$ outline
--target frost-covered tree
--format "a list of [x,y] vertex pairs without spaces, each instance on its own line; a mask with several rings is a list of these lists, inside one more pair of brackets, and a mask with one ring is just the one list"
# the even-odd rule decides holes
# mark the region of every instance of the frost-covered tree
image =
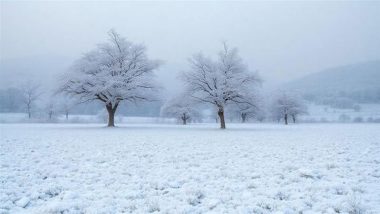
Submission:
[[72,103],[62,103],[61,109],[65,116],[66,120],[70,119],[69,118],[69,114],[71,110],[72,106],[73,107]]
[[78,102],[74,99],[70,97],[66,96],[61,96],[59,99],[58,104],[57,102],[58,107],[57,109],[62,113],[65,115],[66,120],[68,120],[69,119],[69,115],[72,110],[77,103]]
[[225,129],[225,109],[228,104],[235,103],[253,105],[246,92],[252,90],[260,81],[257,74],[249,72],[248,68],[243,63],[236,48],[230,49],[224,43],[224,48],[219,54],[217,60],[214,60],[201,54],[194,55],[190,60],[191,69],[183,74],[183,80],[186,85],[186,89],[192,98],[205,103],[211,104],[216,107],[221,129]]
[[236,120],[237,118],[240,122],[244,123],[248,121],[250,119],[255,117],[258,109],[257,110],[256,106],[244,104],[245,105],[237,105],[231,104],[233,105],[228,105],[225,109],[226,116],[228,113],[228,118],[232,121]]
[[289,117],[292,117],[294,124],[296,121],[296,117],[299,115],[308,113],[307,112],[307,107],[297,95],[287,92],[279,92],[275,97],[273,101],[271,111],[272,109],[272,114],[273,118],[279,121],[284,118],[284,122],[287,126]]
[[249,104],[245,103],[236,103],[235,111],[239,114],[242,123],[245,123],[248,119],[253,118],[257,119],[258,120],[264,116],[263,106],[262,99],[259,95],[259,91],[253,90],[248,93],[247,92],[247,96],[250,101]]
[[70,95],[78,97],[81,102],[97,100],[104,103],[108,114],[108,126],[114,126],[114,119],[115,113],[121,101],[130,101],[134,102],[141,101],[148,101],[152,100],[157,89],[154,79],[154,70],[158,68],[159,63],[148,58],[146,52],[146,48],[142,45],[138,45],[126,40],[114,31],[112,29],[109,33],[109,41],[100,45],[94,50],[87,53],[73,65],[72,69],[65,74],[63,84],[60,90]]
[[195,108],[195,104],[194,101],[183,95],[180,95],[168,101],[162,106],[161,111],[161,115],[163,116],[174,117],[181,121],[183,125],[185,125],[191,120],[193,120],[200,117],[200,112]]
[[240,107],[240,110],[241,122],[244,123],[250,118],[253,118],[256,114],[256,109],[251,106],[247,105],[243,105],[245,106]]
[[32,82],[31,81],[27,81],[22,87],[23,98],[23,102],[25,105],[25,107],[29,120],[32,116],[32,110],[35,106],[35,102],[38,100],[42,93],[40,89],[40,85]]
[[56,112],[56,107],[54,101],[51,100],[51,101],[46,104],[46,108],[45,108],[48,115],[48,119],[51,120],[52,120],[53,116]]
[[300,115],[308,114],[308,110],[306,105],[305,104],[302,99],[296,97],[294,100],[294,106],[289,113],[292,118],[293,123],[296,123],[297,117]]

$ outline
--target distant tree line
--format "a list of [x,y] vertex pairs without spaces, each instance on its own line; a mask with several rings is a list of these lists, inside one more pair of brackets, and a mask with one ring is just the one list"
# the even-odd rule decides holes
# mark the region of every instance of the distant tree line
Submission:
[[[147,55],[145,46],[127,40],[112,29],[108,34],[109,38],[108,42],[100,44],[93,50],[86,53],[72,65],[70,69],[62,75],[58,89],[53,92],[47,92],[42,90],[39,84],[28,82],[18,89],[12,88],[0,91],[1,103],[1,110],[6,112],[25,111],[29,118],[33,118],[33,113],[42,94],[49,93],[48,100],[44,102],[43,110],[50,120],[57,114],[63,114],[67,119],[74,108],[80,104],[95,101],[102,103],[108,114],[108,126],[115,126],[115,115],[121,103],[126,102],[133,103],[148,102],[158,110],[152,114],[161,114],[161,116],[176,118],[183,124],[202,120],[204,108],[213,109],[215,117],[215,121],[219,123],[221,129],[226,129],[226,119],[238,118],[243,123],[249,120],[255,120],[261,122],[269,119],[288,124],[289,120],[296,122],[299,115],[307,113],[307,108],[300,97],[288,92],[276,92],[271,98],[262,96],[261,89],[262,81],[257,72],[248,68],[240,56],[236,48],[231,48],[225,43],[215,57],[206,56],[201,53],[194,54],[189,60],[188,70],[182,73],[180,77],[184,87],[177,95],[164,103],[160,102],[160,87],[155,80],[154,72],[160,67],[160,61],[150,59]],[[135,107],[137,113],[139,108]]]

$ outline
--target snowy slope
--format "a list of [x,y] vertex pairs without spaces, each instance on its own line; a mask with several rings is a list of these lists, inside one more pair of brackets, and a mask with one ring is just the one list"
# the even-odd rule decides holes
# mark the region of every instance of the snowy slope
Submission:
[[327,69],[320,72],[314,73],[288,83],[283,86],[287,89],[294,90],[308,96],[313,96],[320,99],[332,96],[333,97],[348,97],[360,102],[380,102],[380,60],[373,61],[354,64],[336,67]]
[[100,125],[46,124],[0,124],[0,213],[139,213],[159,212],[164,213],[289,213],[352,213],[356,210],[368,213],[380,213],[380,125],[372,124],[309,124],[288,126],[267,124],[230,125],[226,131],[217,129],[218,124],[207,124],[186,126],[164,125],[131,125],[114,128],[105,128]]

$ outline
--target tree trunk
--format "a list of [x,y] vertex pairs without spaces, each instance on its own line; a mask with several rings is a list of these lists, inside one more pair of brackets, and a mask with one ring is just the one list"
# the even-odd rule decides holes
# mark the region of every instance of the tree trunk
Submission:
[[186,116],[186,114],[183,114],[182,119],[182,124],[185,125],[186,125],[187,121]]
[[293,124],[294,123],[296,123],[296,119],[295,115],[292,115]]
[[245,123],[246,121],[246,114],[244,113],[241,114],[242,123]]
[[284,117],[285,125],[288,125],[288,114],[285,114]]
[[224,110],[223,108],[219,108],[218,113],[218,115],[220,119],[220,127],[221,129],[225,129],[226,128],[225,123]]
[[110,108],[107,107],[108,115],[108,127],[113,127],[115,126],[114,121],[114,116],[115,114],[113,110],[112,111],[112,107]]
[[27,108],[28,118],[31,119],[31,109],[30,105],[27,105]]
[[68,120],[69,112],[66,112],[66,120]]
[[115,113],[118,106],[118,103],[113,106],[112,105],[111,103],[107,104],[106,103],[106,107],[108,114],[108,127],[113,127],[115,126],[114,121]]

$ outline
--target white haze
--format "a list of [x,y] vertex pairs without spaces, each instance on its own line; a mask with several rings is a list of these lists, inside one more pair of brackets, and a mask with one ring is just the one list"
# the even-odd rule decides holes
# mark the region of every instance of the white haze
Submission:
[[[179,72],[188,69],[187,60],[191,55],[200,51],[211,55],[221,48],[221,42],[226,41],[231,45],[239,48],[241,55],[252,70],[258,70],[265,80],[264,85],[269,86],[284,82],[329,67],[376,59],[380,59],[380,2],[212,2],[74,2],[23,2],[1,1],[1,74],[0,83],[3,88],[29,78],[48,80],[53,79],[69,66],[71,62],[107,39],[107,33],[112,27],[131,41],[146,44],[150,58],[163,60],[164,64],[157,73],[159,80],[171,93],[182,85],[176,78]],[[34,61],[35,63],[22,65],[24,61]]]

